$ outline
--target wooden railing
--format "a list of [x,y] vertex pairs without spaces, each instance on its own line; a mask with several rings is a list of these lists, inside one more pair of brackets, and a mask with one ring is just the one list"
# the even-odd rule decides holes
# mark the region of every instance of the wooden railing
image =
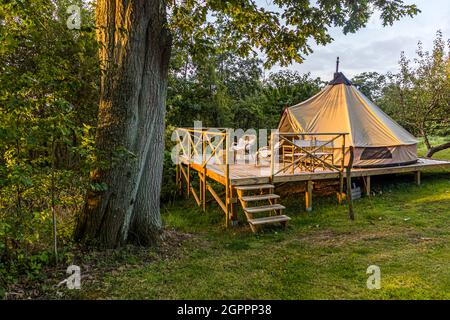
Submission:
[[[340,184],[340,196],[343,192],[343,183],[345,168],[346,148],[345,146],[347,133],[310,133],[306,132],[302,133],[283,133],[277,132],[271,134],[271,141],[270,178],[272,182],[275,176],[291,168],[293,173],[295,172],[295,168],[303,162],[308,162],[312,164],[311,171],[315,171],[315,164],[319,163],[324,167],[339,174]],[[276,171],[276,164],[281,162],[278,161],[279,155],[279,150],[275,150],[275,145],[291,146],[294,153],[301,155],[294,158],[294,160],[286,166],[284,165]],[[331,146],[333,154],[335,149],[340,149],[341,158],[339,164],[335,164],[334,156],[330,157],[333,159],[331,162],[324,160],[323,153],[318,154],[317,151],[318,151],[325,147]],[[295,141],[314,141],[318,137],[329,137],[324,140],[317,143],[311,143],[309,147],[296,144]],[[340,142],[340,146],[335,147],[335,142]]]
[[214,160],[216,165],[223,170],[224,174],[229,161],[228,158],[230,146],[230,135],[228,129],[216,128],[201,129],[183,128],[178,128],[175,130],[176,136],[176,142],[180,150],[177,150],[177,156],[191,163],[196,163],[206,168],[207,164]]
[[[271,167],[270,171],[272,177],[292,167],[294,167],[307,160],[312,161],[316,163],[320,163],[332,171],[344,172],[345,166],[345,140],[347,133],[272,133],[271,138]],[[297,152],[303,154],[298,157],[291,163],[287,166],[285,166],[277,171],[275,171],[275,165],[277,162],[277,156],[278,154],[274,148],[278,141],[281,144],[292,146]],[[340,139],[341,144],[340,148],[342,156],[339,167],[335,165],[334,161],[330,163],[322,159],[323,158],[315,153],[325,147],[329,147],[329,145],[333,150],[338,148],[334,146],[335,141]],[[316,137],[324,137],[323,136],[332,137],[317,143],[311,143],[309,147],[299,145],[294,142],[297,141],[314,141]]]
[[[219,128],[207,128],[203,129],[193,128],[177,128],[175,132],[176,142],[176,179],[178,187],[182,190],[182,177],[185,178],[187,195],[192,195],[199,206],[206,210],[206,194],[208,190],[225,213],[227,227],[231,216],[235,216],[235,206],[233,200],[233,190],[230,179],[230,164],[234,164],[231,154],[234,137],[231,129]],[[314,171],[317,164],[327,169],[338,173],[340,182],[339,198],[343,196],[344,173],[349,182],[352,156],[352,147],[346,149],[346,137],[348,133],[284,133],[276,132],[271,134],[270,149],[270,174],[269,179],[273,183],[276,176],[292,167],[295,175],[295,169],[301,162],[313,164],[310,170]],[[280,163],[277,157],[280,145],[291,146],[296,155],[290,164],[279,168]],[[319,155],[318,151],[332,144],[332,152],[339,148],[341,157],[337,162],[333,156],[331,161]],[[225,201],[223,201],[217,193],[207,181],[207,176],[216,180],[225,186]],[[191,180],[191,168],[198,172],[199,180],[199,191],[195,190]],[[317,142],[308,146],[299,144],[295,141],[313,141]],[[348,164],[346,167],[346,158],[347,150],[350,155]],[[317,141],[317,136],[322,139]],[[212,167],[207,164],[214,164]]]
[[[181,184],[181,175],[183,175],[187,183],[187,195],[192,194],[198,205],[202,205],[204,212],[206,208],[206,191],[209,191],[226,215],[226,220],[227,226],[229,221],[231,184],[230,183],[230,149],[231,145],[230,136],[230,130],[223,128],[207,128],[203,129],[193,128],[177,128],[175,131],[176,135],[177,175],[176,180]],[[214,160],[215,169],[221,171],[225,181],[225,203],[207,181],[207,165]],[[191,184],[190,169],[193,164],[201,167],[198,171],[200,183],[199,195]],[[181,164],[186,163],[186,172]]]

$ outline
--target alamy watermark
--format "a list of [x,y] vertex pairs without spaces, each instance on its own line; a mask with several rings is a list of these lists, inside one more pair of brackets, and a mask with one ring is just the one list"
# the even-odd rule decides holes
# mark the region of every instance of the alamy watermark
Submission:
[[379,266],[375,265],[371,265],[366,269],[366,274],[370,275],[367,280],[366,284],[368,289],[371,290],[377,289],[381,289],[381,270]]
[[77,290],[81,289],[81,270],[79,266],[75,265],[71,265],[67,268],[66,272],[69,276],[58,284],[57,287],[62,286],[60,285],[66,284],[67,288],[70,290],[77,289]]
[[[279,138],[277,129],[223,129],[204,127],[201,121],[194,121],[194,127],[188,130],[184,129],[180,130],[177,129],[172,132],[171,141],[177,142],[171,151],[171,159],[174,164],[178,165],[183,157],[189,159],[193,162],[201,162],[205,161],[209,164],[225,164],[225,151],[229,152],[227,160],[227,164],[256,163],[262,162],[266,163],[270,160],[271,152],[270,143],[276,145]],[[276,146],[273,151],[275,156],[279,155]],[[223,136],[225,130],[228,136],[228,140]],[[257,169],[265,170],[261,166]],[[270,142],[270,137],[275,140]]]
[[67,27],[72,30],[75,29],[79,30],[81,27],[81,7],[76,5],[71,5],[67,7],[66,13],[70,15],[66,21],[66,23]]

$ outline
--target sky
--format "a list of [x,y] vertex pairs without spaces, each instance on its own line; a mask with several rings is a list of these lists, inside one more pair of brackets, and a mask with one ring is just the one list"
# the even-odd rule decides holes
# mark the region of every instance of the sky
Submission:
[[[301,64],[296,63],[286,68],[275,66],[265,74],[282,69],[296,70],[302,73],[310,72],[312,77],[320,77],[324,80],[331,79],[335,69],[336,57],[340,56],[340,70],[349,78],[363,72],[375,71],[379,73],[394,72],[398,71],[398,63],[401,51],[404,51],[408,58],[414,58],[418,41],[422,41],[425,50],[431,50],[437,29],[441,30],[445,39],[450,39],[450,0],[406,0],[405,3],[410,4],[415,3],[422,12],[412,18],[406,17],[396,22],[391,26],[383,27],[381,22],[376,13],[372,16],[367,26],[353,34],[344,35],[341,28],[330,28],[330,35],[334,38],[333,42],[325,46],[317,46],[312,42],[313,53],[306,57],[305,61]],[[270,0],[259,0],[258,2],[269,9],[275,9]]]

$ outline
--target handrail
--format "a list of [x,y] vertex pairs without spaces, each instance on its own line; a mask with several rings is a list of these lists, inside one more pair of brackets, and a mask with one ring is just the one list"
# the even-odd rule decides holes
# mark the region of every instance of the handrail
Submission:
[[[225,154],[229,152],[230,148],[229,129],[225,132],[210,131],[211,128],[203,130],[199,129],[181,128],[176,128],[175,131],[177,135],[177,144],[180,144],[183,155],[190,162],[195,159],[195,155],[199,158],[201,158],[201,166],[206,167],[210,160],[214,157],[223,165],[229,165],[228,158],[223,164],[223,159],[218,158],[217,154],[219,150],[224,150]],[[187,142],[192,148],[191,152],[187,152],[183,144]],[[216,136],[222,137],[217,142],[210,139]],[[207,155],[208,147],[212,153]],[[179,133],[184,132],[184,137]],[[223,144],[225,148],[220,148]],[[221,169],[226,173],[225,172],[225,168]],[[179,157],[178,153],[177,157]]]
[[[174,130],[179,131],[183,131],[195,133],[200,133],[202,134],[207,133],[210,135],[225,135],[227,134],[227,130],[226,132],[216,131],[202,130],[198,129],[184,128],[177,128]],[[223,130],[225,129],[210,128],[209,129]]]
[[[177,149],[177,162],[181,167],[180,156],[180,150],[190,169],[192,162],[200,165],[202,169],[199,171],[200,183],[200,197],[196,196],[195,190],[191,187],[188,188],[192,193],[198,204],[203,206],[203,210],[205,210],[206,200],[206,189],[210,192],[225,212],[227,227],[230,219],[231,202],[229,198],[231,193],[230,174],[230,159],[229,155],[231,144],[230,133],[230,129],[224,129],[210,128],[206,129],[176,128],[176,143],[181,146]],[[224,183],[226,196],[224,205],[218,197],[218,196],[206,180],[208,167],[207,166],[213,156],[219,164],[217,167],[221,170],[225,179]],[[218,142],[211,139],[219,137]],[[221,149],[223,154],[218,154]],[[187,142],[187,148],[184,146]],[[208,148],[211,153],[208,153]]]
[[[232,145],[232,129],[220,128],[176,128],[177,172],[177,181],[182,175],[187,181],[188,196],[191,192],[198,205],[202,205],[204,211],[206,204],[206,191],[211,193],[225,213],[227,226],[230,219],[230,214],[234,215],[233,202],[233,189],[231,183],[230,165],[233,160],[230,156]],[[295,168],[297,164],[306,159],[305,166],[312,167],[305,169],[314,171],[317,166],[321,166],[335,172],[339,173],[340,185],[339,198],[341,202],[343,191],[343,181],[346,168],[345,164],[346,154],[346,136],[350,133],[323,132],[319,133],[311,132],[290,132],[284,133],[272,132],[270,146],[270,172],[269,179],[273,184],[275,175],[291,167]],[[293,154],[299,150],[302,154],[296,159],[292,155],[292,162],[281,169],[276,167],[276,153],[275,147],[277,141],[282,141],[282,145],[291,145]],[[207,177],[220,181],[225,187],[225,201],[223,202],[217,194],[207,182]],[[200,191],[198,195],[190,182],[190,168],[195,168],[199,175]],[[335,141],[342,138],[340,166],[338,160],[333,158],[333,153],[339,149]],[[305,146],[295,143],[296,139],[317,141],[317,145]],[[331,145],[333,152],[321,153],[316,152]],[[208,166],[212,159],[216,159],[214,167]],[[327,137],[319,139],[313,138],[318,136]],[[326,157],[331,154],[331,161]],[[219,176],[216,172],[212,170],[219,170]],[[185,171],[183,165],[188,165]]]
[[274,133],[278,135],[289,136],[297,136],[308,135],[313,136],[330,135],[347,135],[350,133],[344,132],[300,132],[296,133],[292,132],[285,133],[277,132],[279,133]]
[[[303,132],[295,133],[291,132],[285,133],[276,132],[271,134],[271,143],[270,176],[270,180],[273,181],[274,177],[281,172],[286,170],[291,167],[294,167],[303,160],[309,157],[311,159],[318,161],[331,170],[339,172],[340,176],[342,176],[345,168],[345,136],[349,134],[345,132],[338,133],[334,132],[323,132],[319,133],[309,132]],[[300,157],[291,163],[286,167],[284,167],[275,172],[275,160],[274,139],[277,137],[285,143],[293,146],[305,154]],[[327,145],[342,137],[342,146],[341,153],[342,151],[341,168],[339,168],[333,164],[328,163],[314,153]],[[291,137],[300,137],[305,138],[305,136],[335,136],[330,139],[321,143],[321,144],[313,146],[313,150],[306,150],[306,147],[299,146],[289,139]]]

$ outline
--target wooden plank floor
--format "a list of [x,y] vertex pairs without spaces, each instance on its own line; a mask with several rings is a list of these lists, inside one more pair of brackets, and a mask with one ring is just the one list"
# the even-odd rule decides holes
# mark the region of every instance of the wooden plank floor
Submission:
[[[435,160],[431,159],[419,158],[418,163],[402,166],[380,168],[352,168],[352,177],[356,177],[378,175],[399,173],[420,171],[428,169],[439,169],[450,170],[450,161]],[[260,183],[268,183],[270,174],[270,166],[266,164],[257,167],[253,162],[248,163],[240,163],[230,165],[230,177],[232,185],[244,185]],[[340,175],[336,172],[319,169],[314,172],[299,171],[298,169],[293,173],[290,171],[277,174],[274,178],[273,183],[277,183],[293,181],[321,180],[326,179],[337,179]],[[220,182],[224,179],[223,166],[212,164],[207,164],[207,175]],[[201,170],[201,165],[190,164],[194,170]],[[276,173],[281,167],[277,164],[274,168]]]

